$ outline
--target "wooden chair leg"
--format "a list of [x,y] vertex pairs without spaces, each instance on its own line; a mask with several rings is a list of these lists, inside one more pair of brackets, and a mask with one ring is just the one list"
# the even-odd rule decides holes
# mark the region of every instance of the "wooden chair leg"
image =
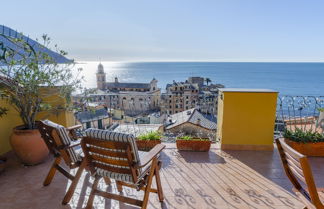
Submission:
[[118,192],[122,192],[123,190],[122,184],[118,181],[116,181],[116,184]]
[[71,199],[74,193],[76,187],[83,172],[86,166],[86,164],[85,160],[83,160],[70,186],[62,202],[63,205],[66,205]]
[[104,180],[107,185],[110,185],[111,184],[111,180],[107,177],[104,177]]
[[148,178],[147,183],[145,190],[143,201],[143,203],[141,209],[146,209],[147,207],[148,202],[150,193],[151,185],[152,185],[152,181],[155,171],[155,170],[157,166],[157,158],[155,157],[152,162],[152,167],[151,165],[150,173]]
[[93,205],[94,195],[95,197],[95,192],[97,188],[98,184],[100,178],[97,176],[95,176],[95,179],[93,184],[92,187],[91,193],[90,193],[86,208],[87,209],[91,209]]
[[155,175],[157,187],[159,200],[161,202],[163,202],[164,198],[163,193],[161,182],[159,170],[160,166],[156,166],[155,171]]
[[51,182],[54,176],[55,176],[56,170],[57,170],[56,165],[60,165],[59,164],[61,161],[61,156],[57,157],[56,157],[48,173],[46,178],[45,179],[43,183],[43,186],[48,186]]

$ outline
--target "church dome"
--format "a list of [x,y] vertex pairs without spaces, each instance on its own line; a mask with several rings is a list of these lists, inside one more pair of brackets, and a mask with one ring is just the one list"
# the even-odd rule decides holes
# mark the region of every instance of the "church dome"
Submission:
[[104,68],[102,64],[100,63],[99,62],[97,73],[104,73]]

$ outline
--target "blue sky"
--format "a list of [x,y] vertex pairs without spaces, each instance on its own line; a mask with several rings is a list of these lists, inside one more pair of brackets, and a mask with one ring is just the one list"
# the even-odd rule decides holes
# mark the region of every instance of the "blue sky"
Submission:
[[69,53],[70,57],[79,60],[103,60],[110,61],[191,60],[226,61],[324,61],[324,1],[320,0],[207,0],[120,0],[116,1],[100,0],[77,1],[73,0],[38,1],[12,0],[1,3],[0,23],[29,35],[33,38],[39,37],[44,33],[48,34],[58,45]]

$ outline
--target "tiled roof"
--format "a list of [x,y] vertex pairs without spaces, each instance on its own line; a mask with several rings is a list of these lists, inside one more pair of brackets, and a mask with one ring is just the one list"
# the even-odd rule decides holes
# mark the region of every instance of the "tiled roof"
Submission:
[[[171,115],[168,119],[169,122],[171,120],[173,123],[170,125],[166,127],[166,129],[170,129],[180,125],[187,122],[200,126],[207,129],[215,130],[217,126],[215,120],[216,122],[215,118],[211,118],[209,119],[198,111],[197,109],[193,108],[189,110],[188,110],[178,113]],[[199,121],[199,125],[198,123]]]
[[94,121],[106,118],[108,117],[108,112],[103,108],[104,109],[100,109],[93,111],[87,111],[76,113],[75,118],[76,116],[77,120],[81,122],[82,123],[91,122],[89,121]]
[[106,87],[109,88],[135,88],[148,89],[150,88],[150,84],[148,83],[126,83],[108,82],[107,84],[106,82]]

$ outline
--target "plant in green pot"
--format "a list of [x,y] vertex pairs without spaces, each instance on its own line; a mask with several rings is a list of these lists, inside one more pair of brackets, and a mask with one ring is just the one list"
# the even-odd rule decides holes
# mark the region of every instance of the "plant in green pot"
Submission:
[[149,131],[149,132],[139,135],[136,139],[137,146],[139,150],[147,151],[151,149],[156,145],[161,143],[162,133],[158,131]]
[[[54,57],[49,55],[49,49],[50,39],[46,35],[42,36],[42,44],[32,45],[21,35],[16,36],[15,38],[2,35],[0,35],[14,46],[5,50],[4,57],[0,61],[0,95],[6,107],[10,111],[1,111],[2,115],[8,114],[6,117],[1,118],[1,120],[12,120],[12,114],[19,115],[21,125],[14,128],[10,139],[10,143],[14,151],[24,164],[32,165],[42,162],[47,156],[49,152],[37,128],[37,120],[40,112],[52,112],[57,114],[64,109],[68,108],[69,100],[72,91],[76,88],[80,87],[81,79],[76,78],[72,75],[71,62],[62,64],[57,62],[57,57],[64,57],[67,53],[57,49]],[[66,101],[64,105],[58,102],[53,100],[54,95],[58,95],[58,98]]]
[[303,130],[299,128],[294,129],[296,130],[285,130],[284,134],[283,135],[284,138],[286,143],[298,152],[307,156],[324,156],[324,134],[315,131],[309,130]]

